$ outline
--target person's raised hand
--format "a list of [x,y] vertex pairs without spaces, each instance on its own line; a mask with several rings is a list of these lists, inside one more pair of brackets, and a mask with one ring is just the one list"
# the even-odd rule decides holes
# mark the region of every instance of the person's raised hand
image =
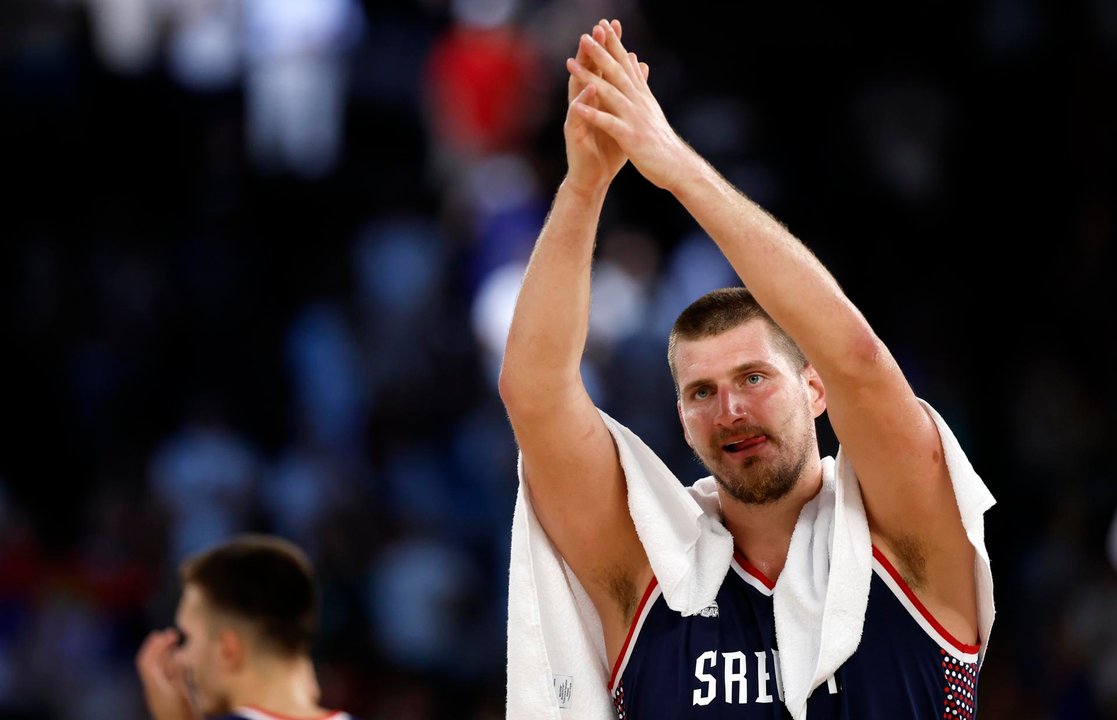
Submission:
[[671,127],[649,86],[647,65],[638,61],[635,54],[627,51],[621,42],[619,24],[606,23],[595,26],[593,34],[581,36],[577,58],[567,60],[572,86],[576,80],[584,88],[571,103],[569,116],[579,118],[587,125],[612,139],[619,148],[622,156],[627,157],[648,180],[659,187],[671,190],[680,177],[683,157],[692,151]]
[[201,720],[202,715],[195,707],[186,683],[184,671],[175,656],[178,639],[178,630],[168,629],[149,633],[136,655],[135,663],[141,682],[148,710],[155,720]]
[[[627,161],[625,153],[611,136],[597,127],[575,110],[580,105],[597,108],[598,104],[596,97],[598,88],[587,80],[587,75],[601,76],[591,55],[592,47],[606,42],[610,35],[619,39],[623,30],[620,21],[614,20],[610,23],[602,20],[580,39],[575,59],[568,60],[568,69],[572,62],[586,71],[581,76],[572,72],[568,84],[568,111],[564,126],[568,167],[567,182],[580,192],[591,193],[606,187]],[[646,78],[647,66],[643,65],[643,72]]]

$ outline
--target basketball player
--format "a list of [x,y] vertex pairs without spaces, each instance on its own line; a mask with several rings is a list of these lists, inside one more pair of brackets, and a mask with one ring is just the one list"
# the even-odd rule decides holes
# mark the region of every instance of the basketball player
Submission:
[[[647,82],[648,68],[622,46],[620,23],[602,21],[580,40],[576,56],[568,61],[570,102],[564,128],[568,166],[526,271],[509,332],[499,386],[521,454],[523,475],[538,521],[588,594],[600,618],[606,652],[614,670],[610,688],[620,718],[785,718],[772,604],[800,511],[821,490],[824,465],[815,435],[815,421],[825,410],[845,457],[853,466],[867,516],[874,566],[860,644],[832,678],[812,689],[806,717],[878,720],[974,717],[980,643],[975,548],[965,530],[936,421],[914,392],[891,354],[821,262],[781,224],[728,183],[671,128]],[[719,290],[698,299],[679,316],[668,341],[668,355],[677,390],[677,409],[686,441],[715,478],[723,523],[734,539],[734,560],[709,613],[684,617],[666,607],[629,511],[625,478],[613,438],[582,383],[579,370],[587,332],[595,231],[608,187],[625,162],[682,203],[729,260],[745,287]]]
[[242,535],[189,558],[181,567],[182,592],[176,615],[176,628],[150,632],[137,654],[136,663],[148,708],[155,720],[193,720],[212,716],[224,720],[349,720],[348,714],[319,707],[319,690],[310,654],[320,604],[313,567],[300,549],[284,539],[262,535]]

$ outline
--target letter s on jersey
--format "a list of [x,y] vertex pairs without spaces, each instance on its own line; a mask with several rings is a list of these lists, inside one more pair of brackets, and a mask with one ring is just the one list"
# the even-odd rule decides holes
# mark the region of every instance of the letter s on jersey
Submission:
[[706,671],[707,664],[711,669],[717,665],[717,651],[708,651],[703,653],[697,658],[695,668],[695,676],[701,683],[705,684],[705,688],[698,688],[693,691],[692,705],[708,705],[715,697],[717,690],[717,683],[715,677]]

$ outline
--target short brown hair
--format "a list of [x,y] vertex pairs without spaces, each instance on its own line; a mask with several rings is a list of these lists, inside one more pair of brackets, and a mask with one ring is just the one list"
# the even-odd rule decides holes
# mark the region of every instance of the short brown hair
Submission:
[[315,634],[320,599],[313,567],[303,551],[291,542],[278,537],[260,534],[244,534],[187,558],[179,568],[182,585],[192,584],[201,590],[207,600],[217,611],[230,614],[255,626],[264,641],[280,654],[289,656],[309,653]]
[[692,340],[719,335],[756,318],[764,320],[772,328],[777,345],[798,368],[806,365],[807,359],[795,341],[780,328],[756,300],[750,291],[743,287],[727,287],[711,291],[700,297],[683,310],[674,323],[668,339],[668,360],[673,380],[678,392],[678,380],[676,360],[677,348],[679,340]]

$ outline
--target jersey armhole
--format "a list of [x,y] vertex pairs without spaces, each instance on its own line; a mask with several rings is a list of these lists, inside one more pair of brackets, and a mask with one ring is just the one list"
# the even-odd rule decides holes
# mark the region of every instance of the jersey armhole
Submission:
[[662,592],[654,575],[653,575],[634,614],[633,619],[618,657],[615,662],[608,684],[609,692],[613,691],[626,666],[639,632],[650,609]]
[[925,633],[944,650],[959,660],[970,663],[976,663],[980,649],[980,643],[972,645],[959,641],[944,628],[918,598],[890,561],[874,544],[872,548],[874,570]]

